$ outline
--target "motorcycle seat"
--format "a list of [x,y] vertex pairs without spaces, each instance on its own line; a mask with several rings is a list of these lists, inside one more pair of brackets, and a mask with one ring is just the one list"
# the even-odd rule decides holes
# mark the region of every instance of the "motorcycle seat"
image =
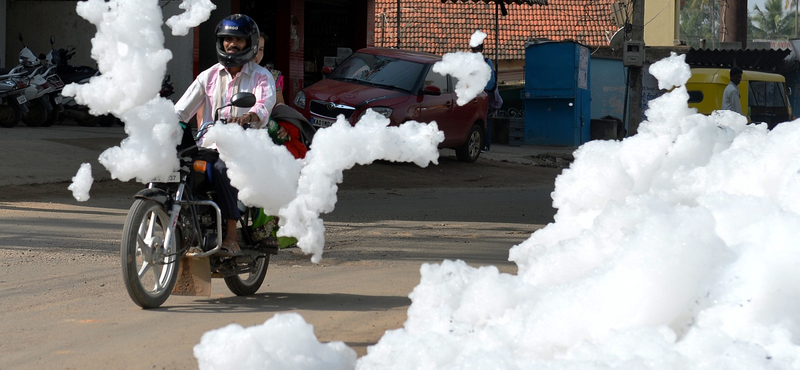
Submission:
[[74,72],[64,73],[58,73],[59,76],[65,84],[77,82],[90,78],[96,74],[96,70],[89,68],[75,68]]

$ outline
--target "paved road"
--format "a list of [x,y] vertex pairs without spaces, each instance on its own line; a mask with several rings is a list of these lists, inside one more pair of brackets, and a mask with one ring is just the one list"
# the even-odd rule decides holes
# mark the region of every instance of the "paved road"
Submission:
[[[335,211],[325,216],[326,245],[322,263],[314,265],[297,249],[284,250],[271,262],[265,283],[255,296],[234,297],[220,280],[214,279],[211,297],[170,297],[161,309],[141,310],[129,300],[121,278],[118,250],[121,226],[138,184],[104,180],[94,184],[90,202],[77,203],[65,187],[82,162],[92,161],[104,149],[125,137],[122,128],[55,127],[47,129],[14,128],[1,132],[0,145],[6,177],[0,185],[0,309],[4,313],[0,325],[0,369],[84,369],[88,368],[181,369],[197,367],[192,351],[204,332],[233,323],[247,327],[261,324],[277,313],[298,312],[313,326],[320,341],[343,341],[362,355],[388,330],[403,326],[411,290],[418,284],[420,264],[460,258],[473,265],[492,265],[507,273],[515,273],[516,266],[507,261],[508,248],[525,240],[534,231],[552,220],[549,195],[558,170],[505,162],[507,158],[464,164],[443,156],[439,166],[420,169],[414,166],[380,163],[348,170]],[[96,179],[103,179],[102,167],[94,167]],[[525,160],[531,154],[515,154]]]
[[[56,125],[46,128],[32,128],[22,125],[12,128],[0,128],[0,173],[4,174],[0,179],[0,187],[10,185],[38,184],[58,182],[70,182],[82,163],[91,163],[93,171],[93,178],[98,181],[110,179],[108,171],[98,163],[97,158],[107,148],[119,145],[127,135],[122,126],[104,127],[83,127],[70,123]],[[567,166],[575,147],[511,146],[495,144],[491,151],[482,154],[482,158],[490,160],[533,165],[550,164],[557,166]],[[441,150],[441,156],[453,156],[453,150]]]

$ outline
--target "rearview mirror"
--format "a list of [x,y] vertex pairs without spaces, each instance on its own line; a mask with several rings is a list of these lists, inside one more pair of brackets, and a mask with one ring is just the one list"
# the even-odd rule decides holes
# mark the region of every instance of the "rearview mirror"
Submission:
[[329,66],[323,66],[321,72],[325,77],[326,77],[332,73],[333,69],[333,67]]
[[256,98],[253,93],[245,92],[239,92],[232,97],[230,104],[236,107],[244,108],[248,108],[253,106],[256,102]]
[[245,92],[239,92],[234,95],[231,99],[230,103],[216,109],[214,115],[214,123],[219,119],[219,111],[226,107],[233,106],[241,108],[248,108],[253,106],[256,102],[256,98],[253,93]]

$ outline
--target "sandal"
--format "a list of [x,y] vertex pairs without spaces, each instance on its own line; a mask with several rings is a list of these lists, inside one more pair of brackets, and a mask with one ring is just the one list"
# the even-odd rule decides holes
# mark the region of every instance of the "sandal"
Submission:
[[227,240],[222,243],[222,246],[219,254],[227,256],[234,256],[242,254],[241,250],[237,242],[232,240]]

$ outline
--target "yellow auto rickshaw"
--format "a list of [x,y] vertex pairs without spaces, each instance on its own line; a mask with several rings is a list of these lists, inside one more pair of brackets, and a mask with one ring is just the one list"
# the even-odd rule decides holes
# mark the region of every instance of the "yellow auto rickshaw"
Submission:
[[[794,119],[786,88],[785,77],[780,74],[745,70],[739,87],[742,112],[753,122],[766,122],[770,129],[780,123],[789,121]],[[697,109],[699,113],[708,114],[721,108],[723,93],[730,80],[729,73],[729,68],[691,68],[692,74],[686,85],[689,95],[689,106]]]

